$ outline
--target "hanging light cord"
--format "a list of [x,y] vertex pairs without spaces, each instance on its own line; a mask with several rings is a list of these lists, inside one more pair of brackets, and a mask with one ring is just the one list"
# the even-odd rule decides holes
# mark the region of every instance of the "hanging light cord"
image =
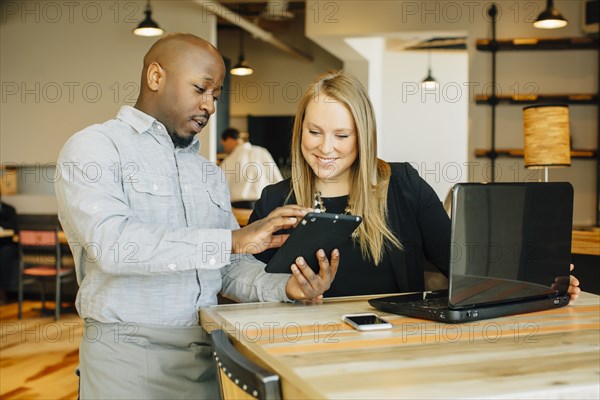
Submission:
[[245,60],[244,47],[244,30],[240,28],[240,58]]
[[431,50],[429,50],[428,53],[428,76],[431,76]]

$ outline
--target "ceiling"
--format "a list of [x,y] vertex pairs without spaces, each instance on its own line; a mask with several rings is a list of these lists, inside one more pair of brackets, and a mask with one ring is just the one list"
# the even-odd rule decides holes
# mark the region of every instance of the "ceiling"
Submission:
[[434,50],[466,50],[466,36],[458,35],[455,33],[421,33],[420,34],[407,37],[406,35],[400,35],[394,38],[389,38],[386,42],[386,48],[390,51],[395,51]]
[[[279,41],[279,44],[270,43],[278,47],[282,47],[291,54],[307,60],[311,58],[310,54],[300,51],[296,47],[308,49],[313,45],[302,42],[309,42],[304,33],[305,7],[305,1],[295,1],[273,0],[260,2],[248,0],[220,0],[219,2],[228,9],[222,17],[218,17],[217,28],[222,31],[231,30],[250,29],[237,23],[240,18],[227,18],[235,13],[265,32],[265,36],[273,35],[272,39],[262,39],[268,42]],[[391,51],[403,51],[426,50],[436,51],[445,50],[466,50],[466,37],[454,32],[443,32],[399,33],[387,39],[386,48]],[[256,38],[256,31],[249,30]]]
[[[238,14],[262,28],[273,33],[284,32],[294,26],[297,19],[304,21],[305,7],[305,1],[289,1],[277,0],[258,2],[254,1],[224,0],[219,1],[232,11]],[[218,18],[218,29],[239,29],[235,24],[222,18]]]

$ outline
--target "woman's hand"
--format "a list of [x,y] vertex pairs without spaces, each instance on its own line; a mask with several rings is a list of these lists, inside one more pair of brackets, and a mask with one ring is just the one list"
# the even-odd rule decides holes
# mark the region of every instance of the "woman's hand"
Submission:
[[[579,287],[580,282],[577,278],[570,274],[570,278],[568,292],[570,296],[569,306],[570,304],[571,306],[578,297],[581,291]],[[570,271],[573,271],[574,267],[574,264],[570,264]]]

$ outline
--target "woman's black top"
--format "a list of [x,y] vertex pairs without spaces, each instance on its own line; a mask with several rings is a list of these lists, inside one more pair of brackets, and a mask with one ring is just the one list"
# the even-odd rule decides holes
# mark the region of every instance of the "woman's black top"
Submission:
[[[355,295],[392,293],[424,290],[423,256],[447,276],[448,270],[450,246],[450,221],[439,199],[433,189],[421,178],[416,170],[408,163],[391,163],[391,178],[387,196],[388,208],[388,225],[403,245],[403,249],[387,248],[381,263],[375,267],[372,261],[363,259],[358,243],[340,247],[340,263],[336,277],[331,286],[324,296],[329,297]],[[265,188],[255,206],[249,222],[264,218],[276,208],[283,205],[291,188],[291,178]],[[327,213],[343,213],[348,201],[348,196],[322,198]],[[268,262],[277,249],[271,249],[255,256],[261,261]],[[293,195],[288,203],[296,204]]]

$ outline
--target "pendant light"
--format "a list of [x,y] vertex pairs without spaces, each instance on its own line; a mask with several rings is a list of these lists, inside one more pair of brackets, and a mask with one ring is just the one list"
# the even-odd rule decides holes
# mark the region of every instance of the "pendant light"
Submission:
[[421,83],[421,87],[426,90],[433,90],[437,88],[439,84],[432,75],[431,70],[431,51],[428,51],[428,72],[426,77]]
[[144,20],[132,31],[135,35],[148,37],[155,36],[159,36],[163,34],[164,30],[159,27],[158,23],[153,20],[151,16],[152,12],[150,4],[150,0],[147,0],[146,10],[144,11],[145,15]]
[[241,76],[247,76],[253,74],[254,72],[253,68],[245,61],[244,54],[244,44],[243,40],[244,36],[244,30],[240,28],[240,51],[239,58],[237,63],[230,71],[232,75]]
[[553,0],[547,0],[546,9],[540,13],[538,17],[534,23],[533,22],[534,27],[542,29],[552,29],[561,28],[567,25],[568,22],[559,11],[555,8],[553,4]]

